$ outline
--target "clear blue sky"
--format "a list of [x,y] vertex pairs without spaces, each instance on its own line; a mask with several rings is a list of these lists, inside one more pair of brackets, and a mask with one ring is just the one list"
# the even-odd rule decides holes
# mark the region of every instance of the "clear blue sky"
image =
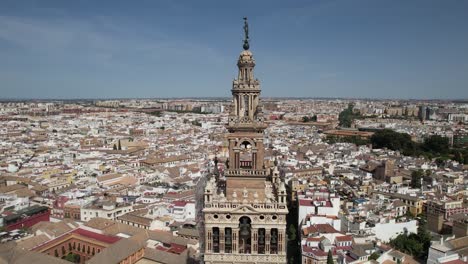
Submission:
[[231,83],[237,72],[236,61],[242,46],[242,16],[249,16],[251,45],[257,64],[256,77],[260,79],[264,96],[401,98],[443,98],[468,99],[468,0],[408,0],[278,1],[272,0],[258,1],[148,0],[137,1],[101,0],[75,1],[51,0],[0,0],[0,98],[86,98],[230,96]]

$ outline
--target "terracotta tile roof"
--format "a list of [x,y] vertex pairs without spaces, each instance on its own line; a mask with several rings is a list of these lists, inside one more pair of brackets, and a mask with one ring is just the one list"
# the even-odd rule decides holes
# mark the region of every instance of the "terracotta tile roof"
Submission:
[[57,237],[66,233],[78,227],[78,224],[72,220],[68,219],[64,219],[64,220],[55,223],[51,222],[42,221],[36,224],[31,227],[31,231],[34,233],[40,231],[46,234],[51,237]]
[[121,239],[120,237],[107,235],[97,233],[83,229],[79,228],[75,230],[72,233],[81,235],[82,236],[96,240],[102,242],[109,244],[111,244],[115,243]]
[[464,248],[468,248],[468,236],[463,236],[465,237],[456,238],[448,241],[445,243],[449,244],[450,248],[453,250],[459,250]]
[[180,228],[177,233],[178,233],[179,236],[185,236],[189,237],[198,238],[199,236],[199,231],[198,229],[188,228]]
[[117,179],[123,177],[123,175],[121,174],[107,174],[105,175],[104,175],[97,177],[97,181],[100,182],[106,181],[108,180]]
[[131,212],[118,217],[118,220],[126,221],[142,225],[150,227],[152,220],[148,218],[134,214],[135,213]]
[[186,207],[184,206],[188,203],[187,201],[179,200],[178,201],[174,201],[171,203],[175,206],[182,207]]
[[46,242],[51,239],[44,234],[42,234],[40,235],[34,236],[30,238],[20,241],[17,242],[17,247],[21,249],[28,250],[29,250],[38,245]]
[[305,235],[312,233],[322,233],[320,234],[327,233],[340,233],[338,230],[334,229],[331,225],[327,224],[316,224],[308,227],[306,227],[302,229]]
[[157,263],[169,264],[173,264],[186,263],[187,261],[188,256],[188,252],[187,250],[180,254],[176,254],[168,252],[155,249],[147,248],[145,250],[144,259],[147,259],[153,261]]
[[47,246],[48,245],[55,243],[57,241],[64,241],[74,236],[77,237],[82,237],[97,241],[108,244],[112,244],[115,243],[121,239],[120,237],[112,236],[97,233],[79,228],[64,234],[58,237],[48,241],[42,244],[37,245],[31,249],[36,251]]
[[349,235],[345,235],[347,236],[339,236],[335,237],[335,240],[340,242],[345,241],[352,241],[353,239],[353,237]]
[[89,220],[89,221],[84,224],[87,226],[95,229],[102,230],[103,230],[111,226],[117,224],[114,221],[102,218],[96,217]]
[[27,190],[27,187],[23,185],[18,184],[14,184],[14,185],[0,187],[0,193],[6,194],[7,193],[13,192],[17,190],[26,188]]
[[144,247],[144,244],[137,243],[129,239],[122,239],[117,242],[106,248],[92,258],[87,262],[90,264],[97,263],[102,264],[109,263],[119,263],[124,260],[128,257]]
[[15,248],[15,244],[12,242],[5,245],[0,246],[0,263],[30,264],[69,264],[70,262],[57,258],[41,253]]

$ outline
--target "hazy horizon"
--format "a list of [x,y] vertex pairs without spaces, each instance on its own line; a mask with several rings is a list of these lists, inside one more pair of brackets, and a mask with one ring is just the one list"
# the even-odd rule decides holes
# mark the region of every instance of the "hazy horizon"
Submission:
[[[210,100],[214,101],[225,100],[232,101],[232,96],[200,96],[198,97],[146,97],[137,98],[139,97],[115,98],[46,98],[0,98],[0,102],[29,101],[100,101],[123,100]],[[261,100],[277,100],[281,99],[288,100],[364,100],[387,101],[397,100],[398,101],[435,101],[464,102],[462,103],[468,102],[468,98],[462,98],[458,99],[456,98],[434,99],[408,98],[404,99],[400,98],[376,98],[354,97],[356,98],[348,97],[316,97],[274,96],[262,96]]]

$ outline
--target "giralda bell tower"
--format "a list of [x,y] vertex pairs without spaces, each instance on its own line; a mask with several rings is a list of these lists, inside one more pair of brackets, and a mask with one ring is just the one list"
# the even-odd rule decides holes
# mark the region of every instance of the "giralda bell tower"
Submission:
[[228,131],[229,154],[224,175],[217,174],[208,179],[204,192],[203,218],[204,222],[204,261],[209,264],[222,263],[286,263],[286,216],[288,212],[286,200],[286,187],[280,177],[276,162],[272,167],[267,166],[264,160],[264,131],[267,126],[264,120],[260,103],[260,83],[254,76],[255,61],[252,53],[249,49],[249,40],[247,19],[245,18],[244,26],[245,36],[243,48],[237,63],[239,70],[237,78],[233,82],[232,92],[233,98],[227,127]]

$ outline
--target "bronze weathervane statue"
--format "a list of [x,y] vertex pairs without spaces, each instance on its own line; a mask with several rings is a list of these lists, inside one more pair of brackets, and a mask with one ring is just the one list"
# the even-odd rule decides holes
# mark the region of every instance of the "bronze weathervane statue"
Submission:
[[248,26],[247,17],[242,18],[244,19],[244,31],[245,35],[244,42],[243,46],[244,50],[248,50],[249,49],[249,45]]

